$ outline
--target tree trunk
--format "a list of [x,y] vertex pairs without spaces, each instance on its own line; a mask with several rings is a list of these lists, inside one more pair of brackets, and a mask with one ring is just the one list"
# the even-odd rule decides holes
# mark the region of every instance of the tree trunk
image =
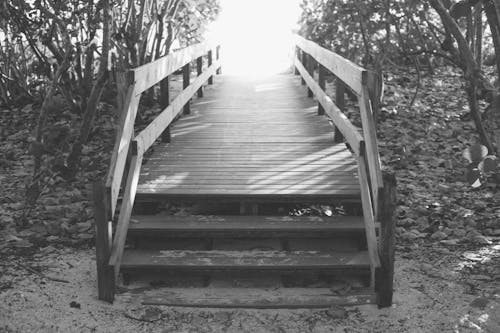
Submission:
[[100,61],[98,78],[91,91],[82,123],[79,136],[73,145],[70,153],[67,159],[67,166],[72,176],[76,173],[80,162],[82,148],[87,141],[91,130],[97,109],[102,93],[107,82],[109,73],[108,68],[108,60],[110,44],[110,33],[111,15],[110,0],[102,0],[103,12],[103,38],[102,51]]

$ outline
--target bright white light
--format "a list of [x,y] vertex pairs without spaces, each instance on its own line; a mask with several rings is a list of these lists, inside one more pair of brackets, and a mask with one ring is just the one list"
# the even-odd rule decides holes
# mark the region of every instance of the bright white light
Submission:
[[234,74],[257,75],[277,73],[283,71],[290,66],[290,54],[292,42],[292,30],[296,28],[299,15],[299,0],[221,0],[221,13],[218,20],[211,29],[214,37],[221,41],[222,46],[221,55],[223,70],[224,74]]

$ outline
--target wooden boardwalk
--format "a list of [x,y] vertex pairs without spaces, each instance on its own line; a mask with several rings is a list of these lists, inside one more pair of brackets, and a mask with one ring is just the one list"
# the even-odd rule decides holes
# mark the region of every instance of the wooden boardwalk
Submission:
[[291,74],[280,74],[258,79],[232,76],[218,76],[214,85],[206,89],[204,98],[195,98],[190,114],[182,117],[171,127],[171,143],[154,146],[154,150],[142,167],[137,193],[137,198],[162,195],[166,198],[203,197],[259,198],[268,200],[274,198],[294,200],[343,199],[360,198],[360,190],[356,161],[344,143],[334,144],[334,129],[327,117],[317,115],[317,105],[313,99],[308,98],[304,88],[300,83],[300,78]]
[[[391,306],[393,285],[395,180],[381,171],[371,99],[377,88],[375,74],[310,41],[296,36],[295,75],[285,74],[256,78],[220,75],[219,45],[209,43],[196,44],[129,71],[124,76],[123,110],[105,184],[95,184],[94,192],[99,299],[113,301],[120,274],[125,282],[137,275],[164,282],[168,289],[148,292],[142,303],[176,306],[281,308],[324,307],[336,305],[378,302],[378,306]],[[135,120],[143,92],[160,85],[162,111],[139,133],[135,133]],[[322,203],[342,205],[347,215],[319,216],[290,216],[289,207]],[[362,129],[355,127],[343,112],[346,88],[357,97]],[[193,203],[200,209],[194,214],[176,216],[160,210],[166,200]],[[169,97],[168,79],[180,69],[183,74],[183,89],[172,101]],[[353,288],[347,295],[335,293],[335,281],[351,281]],[[334,78],[336,87],[334,100],[326,92],[326,75]],[[200,288],[194,292],[183,287]],[[195,63],[197,77],[192,76]]]

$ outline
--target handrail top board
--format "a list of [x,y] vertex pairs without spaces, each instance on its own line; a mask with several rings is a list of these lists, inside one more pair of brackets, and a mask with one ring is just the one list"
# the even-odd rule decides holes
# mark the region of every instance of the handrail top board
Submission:
[[313,57],[318,62],[349,86],[357,95],[361,95],[363,83],[366,81],[366,76],[367,70],[334,52],[322,47],[317,44],[298,35],[295,35],[295,44],[301,49]]
[[129,84],[134,84],[134,91],[135,95],[140,94],[180,68],[197,58],[202,56],[216,48],[218,44],[210,41],[211,42],[204,42],[192,45],[164,56],[154,61],[130,70],[127,77]]

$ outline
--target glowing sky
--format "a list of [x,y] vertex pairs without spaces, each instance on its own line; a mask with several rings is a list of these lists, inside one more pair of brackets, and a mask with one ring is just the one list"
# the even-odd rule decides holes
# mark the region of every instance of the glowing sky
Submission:
[[222,43],[223,74],[237,74],[256,75],[276,73],[282,71],[290,64],[289,57],[291,42],[291,32],[296,26],[299,14],[299,0],[221,0],[221,13],[219,18],[212,28],[212,32]]

